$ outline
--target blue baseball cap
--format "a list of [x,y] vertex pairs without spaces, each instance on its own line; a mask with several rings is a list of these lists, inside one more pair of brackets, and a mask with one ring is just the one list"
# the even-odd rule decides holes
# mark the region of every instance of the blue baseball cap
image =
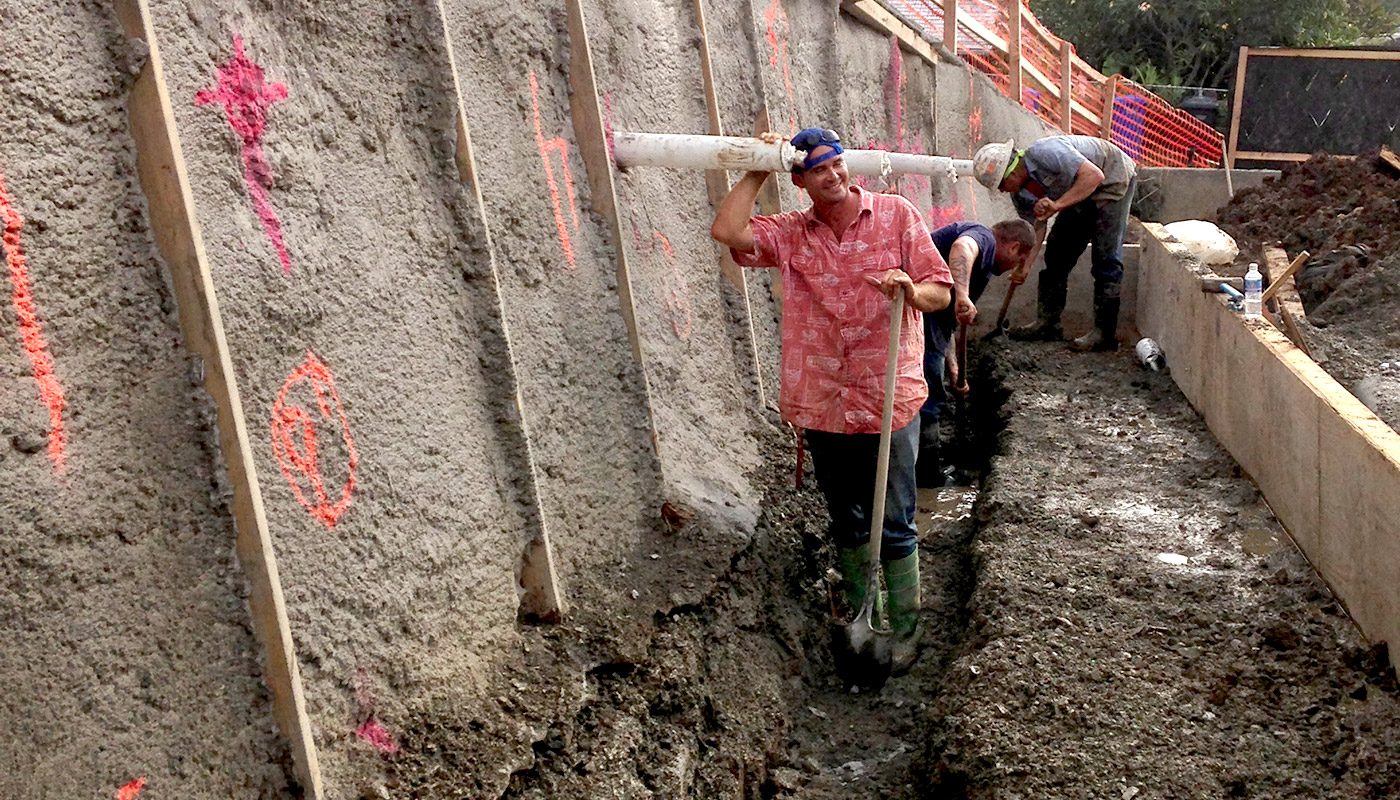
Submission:
[[[804,129],[795,135],[789,142],[792,146],[804,154],[801,164],[795,161],[792,168],[794,172],[802,172],[843,153],[839,135],[834,130],[814,127]],[[830,147],[830,151],[813,160],[808,159],[807,154],[821,146]]]

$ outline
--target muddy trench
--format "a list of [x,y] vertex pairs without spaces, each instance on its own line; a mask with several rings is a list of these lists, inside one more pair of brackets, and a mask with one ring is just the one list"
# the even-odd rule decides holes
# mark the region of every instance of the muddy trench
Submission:
[[[832,666],[828,635],[826,514],[809,472],[804,489],[794,488],[794,443],[772,418],[762,419],[765,499],[758,529],[700,600],[656,614],[645,646],[620,659],[618,643],[582,624],[528,627],[525,635],[538,679],[578,683],[576,704],[549,723],[529,762],[514,768],[502,797],[965,798],[1064,797],[1389,797],[1400,791],[1400,702],[1383,647],[1365,643],[1343,609],[1291,543],[1256,490],[1164,374],[1145,372],[1126,353],[1079,356],[1060,347],[999,341],[973,349],[974,393],[960,411],[959,465],[982,489],[921,497],[925,646],[913,671],[874,694],[850,694]],[[445,797],[453,765],[427,757],[399,762],[392,796]]]

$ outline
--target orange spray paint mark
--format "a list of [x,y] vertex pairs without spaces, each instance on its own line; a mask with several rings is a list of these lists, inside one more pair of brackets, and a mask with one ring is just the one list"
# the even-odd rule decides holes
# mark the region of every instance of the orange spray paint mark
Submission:
[[790,65],[788,39],[790,28],[787,15],[781,4],[781,0],[772,0],[770,7],[765,12],[766,38],[770,48],[770,65],[781,68],[789,109],[790,135],[795,135],[797,119],[793,86],[790,74]]
[[665,301],[672,326],[678,339],[688,339],[692,330],[692,312],[687,286],[676,262],[673,248],[668,238],[659,231],[654,231],[653,235],[661,244],[666,264],[671,274],[671,279],[669,283],[668,296]]
[[568,163],[568,142],[560,136],[546,141],[543,134],[539,101],[539,89],[536,75],[532,70],[529,75],[532,98],[535,135],[550,191],[559,239],[570,270],[576,269],[576,260],[568,229],[565,224],[560,195],[553,168],[550,161],[550,153],[557,153],[560,159],[574,235],[580,231],[573,184]]
[[[278,395],[273,407],[271,423],[273,449],[283,475],[300,503],[318,520],[331,529],[348,508],[354,487],[358,458],[345,414],[336,390],[333,374],[309,349],[305,362],[291,373]],[[334,425],[338,423],[347,456],[347,476],[337,499],[333,503],[326,490],[321,468],[317,432],[318,421],[301,406],[288,403],[287,395],[303,381],[315,395],[315,405],[322,421]],[[302,479],[308,483],[312,497],[308,498],[302,487]],[[294,436],[300,439],[300,450],[294,440]]]
[[116,800],[136,800],[146,783],[147,777],[143,776],[129,782],[116,791],[115,795]]
[[0,214],[4,221],[3,243],[5,258],[13,285],[12,302],[17,313],[20,338],[30,362],[41,400],[49,410],[48,454],[58,472],[63,470],[65,434],[63,418],[64,394],[55,374],[54,363],[48,351],[32,292],[32,286],[21,236],[23,217],[12,205],[5,187],[4,176],[0,174]]
[[983,115],[981,107],[977,107],[969,114],[969,129],[971,146],[975,148],[979,146],[983,135]]

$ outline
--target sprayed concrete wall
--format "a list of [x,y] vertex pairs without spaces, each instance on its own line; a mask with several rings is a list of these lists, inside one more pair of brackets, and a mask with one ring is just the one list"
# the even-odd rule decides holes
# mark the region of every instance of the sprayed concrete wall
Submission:
[[[968,157],[983,141],[1034,140],[1046,129],[962,64],[924,61],[832,4],[810,0],[713,0],[703,30],[689,0],[481,3],[152,2],[139,5],[163,60],[164,101],[210,292],[219,302],[230,384],[239,392],[250,463],[228,480],[257,501],[280,576],[298,703],[276,733],[267,690],[277,672],[248,632],[259,624],[230,558],[235,525],[207,408],[180,348],[174,306],[149,232],[123,117],[133,74],[152,65],[105,12],[53,13],[52,37],[25,40],[3,92],[13,107],[0,145],[10,199],[28,214],[29,277],[66,405],[56,419],[35,388],[50,380],[21,346],[6,349],[3,418],[16,450],[0,462],[7,485],[27,487],[0,505],[7,640],[25,644],[0,656],[7,691],[0,765],[20,764],[16,797],[105,793],[141,774],[149,797],[280,796],[295,776],[310,795],[353,799],[450,765],[458,790],[470,796],[497,796],[553,722],[577,711],[590,668],[640,657],[654,616],[699,599],[751,535],[759,504],[757,427],[776,400],[781,283],[761,270],[723,278],[723,255],[707,236],[713,197],[702,174],[615,170],[605,154],[607,130],[702,132],[712,129],[698,45],[709,44],[718,124],[730,133],[830,124],[855,144]],[[905,179],[898,187],[936,224],[1010,217],[1010,203],[971,183]],[[542,664],[537,621],[560,616],[592,637],[591,653]],[[804,201],[786,179],[773,179],[764,210],[800,208]],[[59,418],[69,443],[61,476],[42,452]],[[51,762],[28,757],[39,742],[63,742]],[[22,314],[5,318],[19,341],[33,331]],[[181,305],[186,323],[207,309]]]

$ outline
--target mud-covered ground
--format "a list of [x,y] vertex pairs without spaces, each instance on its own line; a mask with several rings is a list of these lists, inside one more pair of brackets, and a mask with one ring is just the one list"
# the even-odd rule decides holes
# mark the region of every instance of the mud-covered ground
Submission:
[[1400,300],[1400,173],[1369,153],[1354,159],[1319,157],[1285,168],[1280,178],[1267,180],[1263,186],[1243,190],[1219,213],[1221,227],[1237,239],[1242,249],[1241,262],[1261,259],[1258,246],[1277,242],[1293,257],[1305,249],[1313,256],[1296,277],[1308,316],[1301,326],[1314,359],[1393,428],[1400,429]]
[[977,509],[976,588],[968,604],[973,628],[968,645],[953,663],[927,717],[928,781],[959,790],[927,796],[1149,798],[1380,798],[1400,795],[1400,702],[1383,656],[1364,643],[1338,603],[1289,542],[1261,497],[1166,376],[1138,369],[1129,353],[1073,355],[1057,344],[1009,345],[998,353],[1000,378],[1009,391],[1006,430]]
[[[926,499],[941,515],[921,530],[927,646],[911,675],[891,680],[879,694],[849,694],[830,664],[824,507],[811,482],[794,489],[792,441],[767,419],[762,482],[767,496],[758,532],[701,599],[656,616],[649,644],[639,657],[610,661],[611,645],[583,624],[533,628],[526,633],[535,667],[567,674],[581,703],[534,745],[535,763],[514,773],[504,797],[1074,798],[1380,798],[1400,794],[1400,701],[1384,655],[1363,642],[1342,609],[1293,547],[1254,488],[1165,375],[1144,372],[1127,353],[1074,355],[1061,346],[999,341],[978,357],[964,438],[964,467],[991,467],[971,514],[957,491]],[[385,788],[395,797],[448,797],[422,764],[405,764],[405,780]]]

